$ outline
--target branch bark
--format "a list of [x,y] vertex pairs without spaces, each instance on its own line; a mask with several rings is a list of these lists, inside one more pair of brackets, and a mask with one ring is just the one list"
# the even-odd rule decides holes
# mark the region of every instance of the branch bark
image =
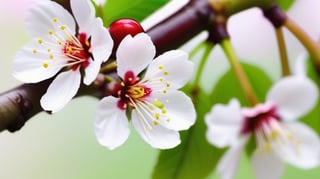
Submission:
[[[160,54],[168,50],[177,48],[189,40],[202,31],[208,29],[214,17],[215,13],[213,9],[212,3],[220,2],[222,0],[192,0],[174,14],[156,25],[147,31],[147,32],[151,37],[157,49],[157,53]],[[27,121],[36,114],[43,111],[40,105],[40,98],[45,92],[52,80],[50,79],[40,83],[30,84],[24,84],[0,94],[0,132],[6,130],[13,132],[19,130],[25,123]],[[268,7],[272,4],[273,0],[237,0],[230,4],[224,4],[226,16],[229,16],[240,11],[256,6],[263,7],[263,6]],[[102,91],[93,87],[87,87],[81,86],[77,95],[77,96],[86,95],[91,95],[100,98],[103,96],[108,95],[108,91]],[[70,10],[70,5],[69,0],[55,0],[58,2]]]

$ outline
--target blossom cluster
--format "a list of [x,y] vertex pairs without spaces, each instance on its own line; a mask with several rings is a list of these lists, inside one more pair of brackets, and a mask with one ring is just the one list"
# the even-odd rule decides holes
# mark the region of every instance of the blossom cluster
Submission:
[[[195,110],[190,98],[178,89],[184,86],[192,76],[193,63],[188,60],[188,56],[185,52],[178,50],[169,51],[155,58],[156,53],[154,44],[149,36],[142,32],[134,36],[127,35],[121,42],[116,52],[117,73],[119,77],[109,84],[107,90],[112,91],[112,95],[104,97],[98,104],[94,124],[95,133],[99,143],[111,149],[115,149],[125,142],[130,132],[128,120],[132,121],[133,126],[145,141],[155,148],[167,149],[177,146],[180,142],[179,131],[187,129],[195,123]],[[13,75],[19,80],[26,83],[34,83],[53,78],[46,92],[42,97],[40,103],[44,110],[54,113],[62,109],[77,93],[82,82],[87,86],[93,84],[99,73],[102,65],[108,61],[114,47],[114,42],[108,29],[104,27],[101,19],[95,16],[95,9],[89,0],[70,0],[72,14],[58,4],[49,0],[40,2],[31,8],[26,17],[26,27],[32,38],[32,42],[21,49],[15,57],[13,67]],[[129,119],[126,117],[130,113]]]
[[[129,34],[124,37],[119,44],[114,39],[109,29],[104,27],[102,20],[95,16],[95,9],[89,0],[70,0],[72,14],[55,2],[44,0],[32,7],[26,16],[26,28],[32,39],[31,43],[22,48],[17,54],[13,63],[13,76],[24,83],[36,83],[51,79],[51,83],[40,101],[41,107],[46,111],[53,113],[58,112],[70,102],[77,94],[82,85],[88,86],[93,85],[98,76],[111,77],[101,72],[101,67],[110,63],[112,54],[115,58],[116,68],[116,77],[112,76],[112,82],[105,80],[105,90],[110,91],[110,95],[103,96],[98,103],[94,119],[94,129],[97,140],[102,145],[112,150],[120,146],[128,139],[130,132],[130,122],[141,138],[154,148],[165,149],[173,148],[181,143],[179,131],[189,129],[196,121],[196,113],[195,108],[190,97],[180,90],[192,78],[194,65],[188,58],[188,54],[180,50],[172,50],[156,56],[156,48],[151,38],[143,31],[134,35]],[[318,100],[318,88],[305,74],[304,62],[298,61],[297,73],[283,78],[274,84],[266,96],[266,101],[249,108],[241,108],[240,102],[236,99],[231,99],[228,105],[216,104],[204,118],[207,128],[206,137],[210,144],[220,147],[231,147],[222,158],[217,169],[223,179],[234,178],[241,154],[247,144],[253,140],[256,149],[250,154],[254,171],[257,178],[280,178],[284,167],[283,161],[301,168],[312,168],[320,165],[320,141],[318,135],[309,127],[298,120],[314,108]],[[102,0],[98,5],[105,4]]]

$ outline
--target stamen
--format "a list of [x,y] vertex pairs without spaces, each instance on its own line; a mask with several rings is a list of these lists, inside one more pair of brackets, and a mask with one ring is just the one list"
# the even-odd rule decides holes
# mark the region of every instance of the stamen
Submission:
[[38,40],[39,45],[40,44],[44,43],[43,42],[43,41],[40,37]]
[[52,29],[51,28],[48,32],[49,35],[53,35],[54,33]]
[[49,64],[48,66],[48,63],[44,62],[42,66],[45,68],[48,68]]
[[163,102],[162,104],[158,99],[155,99],[154,102],[154,104],[157,108],[162,109],[164,106]]

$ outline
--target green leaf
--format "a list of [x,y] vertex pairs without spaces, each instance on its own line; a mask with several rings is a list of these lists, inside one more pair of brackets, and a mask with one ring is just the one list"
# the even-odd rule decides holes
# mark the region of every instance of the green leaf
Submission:
[[142,20],[155,11],[159,8],[166,4],[170,0],[133,0],[135,1],[129,0],[108,0],[106,4],[105,5],[104,10],[105,22],[104,20],[105,25],[108,25],[115,20],[119,19],[120,18],[131,18],[136,20],[140,22]]
[[295,0],[280,0],[282,1],[277,1],[280,8],[286,11],[290,9],[290,7],[294,4]]
[[[182,132],[182,143],[177,147],[170,150],[166,150],[161,152],[156,166],[153,173],[153,179],[160,179],[164,178],[168,179],[189,179],[196,178],[198,179],[207,177],[214,169],[225,150],[216,148],[208,143],[205,136],[206,128],[204,121],[204,117],[211,109],[215,103],[228,103],[230,99],[235,97],[239,99],[243,104],[247,104],[246,100],[233,71],[228,71],[218,82],[213,91],[212,94],[208,95],[201,91],[194,101],[197,112],[197,120],[195,125],[190,130]],[[271,80],[269,78],[263,71],[256,67],[248,64],[243,64],[244,69],[248,75],[251,82],[258,95],[259,99],[263,100],[266,93],[272,84]],[[191,89],[189,92],[190,95],[193,94]]]

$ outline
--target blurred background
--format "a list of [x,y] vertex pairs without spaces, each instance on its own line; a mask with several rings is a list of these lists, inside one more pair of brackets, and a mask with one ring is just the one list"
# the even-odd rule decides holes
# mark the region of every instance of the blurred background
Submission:
[[[89,178],[96,179],[104,178],[121,179],[129,178],[145,179],[150,178],[153,168],[157,160],[158,150],[152,148],[147,144],[132,130],[128,141],[121,147],[114,151],[110,151],[99,145],[95,138],[93,128],[93,119],[97,99],[89,97],[82,97],[74,100],[61,111],[53,115],[41,113],[33,118],[19,131],[14,133],[4,132],[0,133],[0,179],[85,179]],[[280,76],[277,45],[272,26],[264,20],[259,10],[252,9],[236,15],[232,17],[228,25],[232,40],[239,55],[242,60],[261,67],[273,80],[277,80]],[[26,11],[35,0],[0,0],[0,93],[21,84],[12,77],[12,60],[19,49],[30,41],[30,37],[26,33],[24,25],[24,16]],[[287,14],[299,23],[315,39],[320,38],[320,21],[318,12],[320,12],[320,0],[298,0]],[[216,48],[213,52],[206,68],[205,75],[209,77],[202,80],[205,89],[210,90],[217,80],[228,68],[225,58],[220,49]],[[320,178],[320,168],[304,171],[288,166],[283,178],[289,179],[306,177],[311,178]],[[293,36],[286,32],[285,35],[290,59],[293,64],[298,55],[305,50]],[[237,178],[253,178],[247,159],[243,157],[240,169]],[[207,35],[203,33],[181,48],[189,51]],[[214,172],[209,178],[218,178]]]

